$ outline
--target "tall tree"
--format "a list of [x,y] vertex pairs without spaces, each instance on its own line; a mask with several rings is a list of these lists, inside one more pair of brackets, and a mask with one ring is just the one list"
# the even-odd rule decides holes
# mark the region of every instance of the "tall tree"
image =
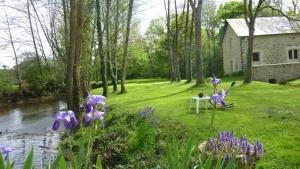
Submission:
[[173,59],[172,61],[174,69],[175,77],[177,81],[181,81],[180,74],[180,72],[178,62],[178,56],[177,58],[178,52],[178,44],[179,28],[178,17],[177,2],[178,1],[174,0],[175,14],[175,32],[173,36],[173,55],[172,59]]
[[96,11],[97,23],[98,45],[98,49],[100,60],[100,67],[101,77],[103,89],[103,96],[108,96],[108,91],[107,74],[106,57],[103,50],[103,42],[102,25],[101,17],[100,6],[100,1],[98,0],[96,0]]
[[74,62],[73,79],[73,107],[72,109],[77,116],[79,116],[80,112],[80,60],[82,45],[82,38],[83,18],[83,9],[85,2],[85,0],[78,0],[76,3],[76,27],[77,27],[75,36],[76,38]]
[[69,55],[68,51],[69,53],[68,47],[69,49],[69,38],[70,38],[69,34],[68,21],[68,9],[67,5],[69,5],[65,2],[68,0],[62,0],[63,13],[64,27],[64,41],[65,55],[67,56]]
[[[191,51],[190,44],[189,46],[188,40],[188,36],[192,37],[192,34],[189,35],[188,33],[189,29],[189,16],[190,6],[187,2],[187,10],[185,19],[185,23],[184,40],[184,57],[185,73],[186,79],[188,83],[192,81],[192,76],[191,67],[190,67],[191,65],[189,64],[190,60],[189,54]],[[188,3],[188,0],[187,1]],[[192,28],[192,25],[191,26]]]
[[189,73],[189,78],[187,78],[188,82],[191,82],[192,80],[193,73],[192,70],[192,61],[191,57],[192,53],[192,43],[193,39],[194,25],[194,19],[192,19],[196,16],[194,16],[194,12],[192,12],[190,31],[189,35],[188,50],[187,56],[189,71],[188,69]]
[[69,110],[72,110],[73,108],[73,80],[74,64],[76,48],[76,36],[73,35],[76,35],[77,28],[76,21],[76,0],[71,0],[70,3],[70,14],[69,29],[70,27],[69,38],[70,42],[68,48],[67,64],[66,84],[66,92],[67,106]]
[[215,20],[216,20],[215,17],[217,7],[214,1],[208,1],[203,4],[202,20],[202,24],[206,33],[208,41],[205,42],[207,45],[206,60],[208,60],[207,66],[208,70],[208,74],[218,73],[220,72],[217,72],[218,67],[215,67],[215,65],[219,65],[217,63],[216,52],[215,35],[215,31],[217,26]]
[[124,50],[123,60],[122,64],[121,81],[121,94],[126,93],[125,83],[126,77],[127,57],[128,59],[128,48],[129,42],[130,28],[132,15],[133,7],[134,0],[129,0],[128,14],[127,19],[127,23],[125,39]]
[[22,83],[20,71],[19,67],[18,56],[16,52],[15,46],[12,34],[9,20],[7,14],[6,10],[4,9],[6,20],[7,28],[9,35],[10,43],[13,50],[14,55],[15,59],[16,69],[16,75],[18,83],[18,89],[20,96],[22,93]]
[[27,0],[27,9],[28,17],[29,21],[30,29],[31,34],[34,47],[36,57],[38,66],[39,68],[40,76],[40,78],[41,80],[43,76],[41,63],[38,52],[36,40],[34,33],[32,22],[30,9],[30,5],[29,0]]
[[170,22],[171,24],[170,9],[170,0],[167,1],[167,6],[165,1],[166,0],[164,0],[164,4],[166,13],[167,23],[166,22],[167,29],[167,33],[168,49],[169,61],[170,65],[170,69],[171,81],[175,81],[176,79],[176,74],[175,72],[176,70],[173,63],[173,48],[171,38],[171,26]]
[[[53,57],[59,59],[63,60],[66,57],[70,55],[65,53],[63,54],[60,47],[55,42],[54,38],[50,37],[49,32],[48,34],[48,29],[43,25],[41,19],[37,10],[34,4],[33,0],[30,0],[31,4],[32,8],[33,7],[36,18],[39,24],[42,29],[43,34],[45,37],[52,51],[53,55]],[[64,34],[64,41],[67,41],[69,37],[69,34],[67,30],[67,33]],[[68,52],[69,50],[69,48],[66,44],[65,51]],[[64,20],[64,25],[68,26],[67,25],[67,20]],[[69,13],[63,13],[65,19],[65,15],[69,15]],[[61,1],[64,2],[65,2],[65,0]],[[65,43],[68,44],[70,43]]]
[[110,12],[108,11],[112,10],[110,8],[111,4],[111,0],[106,0],[106,38],[107,58],[109,59],[108,63],[111,79],[113,86],[113,92],[117,92],[117,80],[115,75],[114,72],[112,61],[111,47],[110,34],[110,30],[109,26],[110,22],[109,23]]
[[202,4],[202,0],[197,0],[197,7],[196,4],[191,0],[189,0],[189,2],[195,15],[194,19],[195,25],[195,54],[196,62],[195,66],[196,76],[196,86],[198,86],[204,83],[205,83],[203,72],[203,63],[201,53],[201,20]]
[[47,68],[49,73],[52,75],[51,73],[51,69],[50,67],[47,59],[46,56],[43,44],[40,34],[39,27],[38,29],[37,19],[35,19],[35,24],[37,31],[36,29],[37,37],[37,41],[40,48],[41,54],[42,52],[42,57],[45,63],[46,67]]
[[253,1],[251,0],[244,0],[244,15],[245,21],[248,27],[248,32],[249,34],[247,39],[248,39],[247,59],[247,64],[245,74],[244,83],[251,83],[252,81],[252,66],[253,54],[253,50],[255,26],[255,21],[257,17],[259,11],[260,11],[265,0],[259,0],[257,5],[256,8],[253,8]]
[[300,0],[292,0],[293,9],[293,13],[295,17],[296,16],[298,8],[298,3],[299,5]]
[[[120,12],[119,10],[120,0],[116,0],[116,11],[114,21],[115,28],[114,29],[114,33],[113,48],[112,57],[114,61],[115,66],[115,70],[116,84],[118,83],[117,80],[118,80],[117,71],[117,55],[118,45],[119,29],[119,22]],[[116,89],[117,91],[117,88]]]

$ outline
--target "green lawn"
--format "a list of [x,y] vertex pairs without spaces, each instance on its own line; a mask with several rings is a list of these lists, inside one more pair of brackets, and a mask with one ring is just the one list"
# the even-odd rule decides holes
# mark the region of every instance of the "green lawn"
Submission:
[[[234,108],[226,110],[218,110],[215,117],[214,126],[215,133],[219,130],[232,130],[239,136],[244,133],[253,143],[257,139],[261,140],[265,149],[265,157],[257,164],[258,168],[300,168],[300,88],[289,86],[277,85],[259,82],[254,82],[249,85],[243,85],[241,79],[237,78],[237,85],[225,99],[226,103],[234,103]],[[147,106],[152,106],[156,108],[156,113],[160,119],[161,124],[167,119],[173,119],[180,122],[189,128],[195,129],[199,143],[207,139],[209,134],[209,127],[211,116],[211,110],[207,111],[201,110],[199,114],[195,114],[195,107],[191,113],[188,112],[189,100],[191,96],[196,96],[200,91],[211,95],[213,87],[210,82],[203,86],[199,87],[193,87],[194,83],[187,85],[184,81],[180,83],[171,83],[168,81],[160,79],[144,79],[142,80],[129,80],[127,83],[127,89],[128,93],[124,95],[112,94],[106,102],[113,108],[113,112],[130,112],[135,113]],[[226,89],[230,86],[231,82],[234,78],[223,79],[223,83],[219,85],[219,89],[223,88]],[[93,93],[101,94],[103,89],[95,89]]]

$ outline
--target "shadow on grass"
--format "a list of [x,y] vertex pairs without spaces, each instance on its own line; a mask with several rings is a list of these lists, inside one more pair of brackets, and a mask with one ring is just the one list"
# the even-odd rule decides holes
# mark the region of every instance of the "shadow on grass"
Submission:
[[139,84],[151,83],[160,82],[166,82],[170,80],[166,79],[163,79],[157,78],[159,79],[131,79],[133,80],[130,79],[125,82],[128,84],[136,83]]
[[143,99],[129,101],[125,104],[130,104],[138,102],[142,102],[149,101],[153,100],[166,98],[174,96],[180,94],[190,91],[196,88],[191,87],[189,88],[188,88],[184,90],[177,92],[166,95],[155,97]]

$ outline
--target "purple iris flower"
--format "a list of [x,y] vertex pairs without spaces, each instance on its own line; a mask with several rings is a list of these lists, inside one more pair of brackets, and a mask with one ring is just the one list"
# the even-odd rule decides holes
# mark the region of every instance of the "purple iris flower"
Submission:
[[86,99],[86,104],[88,105],[95,106],[101,103],[104,103],[106,98],[105,96],[99,95],[89,95]]
[[[96,119],[100,119],[102,124],[103,129],[105,126],[104,115],[106,112],[106,108],[105,99],[107,98],[101,95],[89,95],[86,100],[86,127],[88,127],[93,119],[98,120]],[[101,104],[102,108],[102,111],[97,110],[96,107],[99,104]]]
[[224,101],[222,100],[226,97],[226,93],[223,88],[221,93],[215,93],[210,96],[210,100],[212,100],[218,104],[221,104],[223,108],[226,108],[226,105]]
[[0,149],[1,153],[7,155],[14,150],[16,150],[14,148],[10,147],[0,147]]
[[211,82],[212,82],[214,86],[216,86],[222,82],[221,80],[216,78],[214,74],[212,74],[212,77]]
[[256,143],[253,148],[253,153],[256,157],[260,157],[259,158],[263,156],[263,149],[262,144],[258,141],[256,141]]
[[88,113],[92,111],[93,107],[94,106],[90,105],[86,104],[86,112]]
[[74,112],[69,110],[70,111],[63,111],[57,112],[55,116],[55,120],[53,124],[52,129],[56,131],[60,126],[60,122],[63,121],[64,121],[64,124],[67,129],[70,129],[73,124],[74,127],[78,126],[78,122],[74,114]]
[[97,110],[93,110],[95,111],[92,111],[86,114],[86,127],[89,126],[92,120],[93,119],[98,120],[96,119],[100,119],[102,124],[103,129],[105,127],[104,116],[105,112],[101,112]]

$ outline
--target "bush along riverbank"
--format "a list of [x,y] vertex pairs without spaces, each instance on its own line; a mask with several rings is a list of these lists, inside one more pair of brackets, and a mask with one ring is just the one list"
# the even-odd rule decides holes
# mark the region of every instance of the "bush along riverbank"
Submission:
[[40,80],[36,80],[38,81],[30,82],[31,83],[24,81],[26,82],[22,83],[22,87],[18,89],[18,86],[12,84],[7,87],[0,83],[0,105],[12,104],[24,101],[31,99],[47,97],[60,96],[64,95],[65,91],[65,87],[64,84],[56,82],[55,80],[49,80],[45,82]]
[[[76,169],[87,168],[158,168],[182,169],[195,168],[255,168],[255,164],[263,155],[263,149],[259,140],[252,145],[248,139],[243,136],[237,138],[232,131],[226,132],[221,132],[214,138],[210,138],[200,144],[199,140],[195,140],[193,133],[198,132],[183,126],[178,122],[171,120],[164,120],[164,123],[160,122],[156,115],[153,107],[147,107],[143,110],[137,113],[107,113],[112,109],[106,106],[105,101],[105,97],[98,95],[94,95],[87,98],[85,111],[82,122],[78,122],[72,111],[62,111],[57,113],[54,119],[53,130],[58,130],[63,123],[66,129],[66,133],[63,138],[58,148],[59,153],[56,159],[48,164],[48,168],[59,168],[63,169],[72,167]],[[9,154],[15,148],[7,147],[1,147],[0,168],[6,169],[13,168],[13,164],[9,160]],[[24,169],[31,169],[34,156],[33,148],[24,164]]]
[[0,110],[10,109],[8,108],[18,106],[23,106],[35,104],[44,103],[48,103],[54,101],[61,100],[65,100],[65,98],[60,94],[52,94],[48,95],[35,97],[24,98],[20,98],[15,102],[11,102],[7,100],[3,101],[2,99],[2,103],[0,100]]

